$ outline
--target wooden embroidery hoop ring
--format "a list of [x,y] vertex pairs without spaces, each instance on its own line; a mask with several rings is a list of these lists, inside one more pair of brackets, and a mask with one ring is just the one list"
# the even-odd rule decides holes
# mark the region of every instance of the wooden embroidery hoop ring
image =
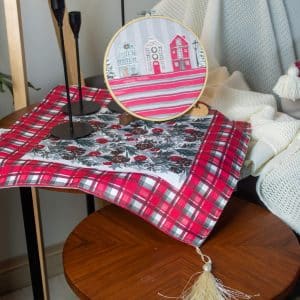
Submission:
[[[106,49],[104,57],[103,66],[103,71],[105,82],[110,94],[116,103],[125,111],[125,115],[129,114],[128,119],[128,123],[133,119],[132,117],[139,119],[150,121],[154,121],[161,122],[171,120],[179,117],[187,113],[191,114],[192,116],[196,116],[200,117],[208,115],[209,108],[204,104],[198,102],[202,95],[204,91],[206,84],[208,76],[208,63],[206,54],[201,42],[197,36],[189,27],[175,19],[164,16],[146,16],[144,17],[137,18],[129,22],[118,30],[111,39]],[[107,60],[109,56],[112,46],[118,36],[128,27],[133,24],[149,18],[156,19],[165,19],[172,22],[176,23],[181,26],[185,29],[193,34],[195,39],[198,43],[200,47],[203,51],[203,55],[206,69],[205,78],[203,85],[199,94],[195,99],[191,105],[185,110],[177,114],[167,118],[147,118],[143,116],[137,114],[128,109],[118,98],[111,87],[109,81],[107,77]]]

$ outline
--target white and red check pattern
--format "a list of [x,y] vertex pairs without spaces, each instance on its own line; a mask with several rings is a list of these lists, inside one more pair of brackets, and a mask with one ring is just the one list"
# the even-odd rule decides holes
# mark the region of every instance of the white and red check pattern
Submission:
[[[240,170],[244,161],[250,136],[250,130],[247,123],[232,122],[216,111],[211,111],[213,119],[195,158],[190,172],[180,190],[159,177],[135,173],[124,173],[112,171],[101,171],[91,168],[83,167],[79,168],[52,162],[22,159],[22,157],[48,135],[52,127],[63,120],[65,116],[60,111],[61,106],[66,103],[63,86],[59,86],[51,91],[42,103],[29,114],[24,116],[7,132],[2,134],[0,140],[0,188],[26,186],[49,187],[79,189],[111,202],[135,213],[167,234],[186,243],[198,246],[202,244],[211,231],[220,216],[236,185],[240,175]],[[109,96],[107,91],[88,88],[83,88],[83,93],[86,98],[106,106]],[[75,87],[71,87],[72,100],[76,100],[78,96]]]

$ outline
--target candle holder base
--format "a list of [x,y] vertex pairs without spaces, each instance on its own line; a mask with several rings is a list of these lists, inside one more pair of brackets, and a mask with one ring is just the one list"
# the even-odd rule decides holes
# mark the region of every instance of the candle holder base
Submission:
[[65,122],[58,125],[52,128],[51,133],[52,136],[62,139],[68,140],[72,140],[88,136],[89,135],[94,131],[91,125],[90,125],[86,122],[74,122],[73,125],[73,131],[72,133],[71,128],[69,122]]
[[[83,100],[83,108],[81,111],[81,105],[79,101],[71,103],[71,108],[73,117],[74,116],[78,116],[89,115],[98,112],[100,109],[100,105],[97,103],[91,101],[87,101]],[[66,114],[68,114],[68,104],[67,104],[62,107],[62,111]]]

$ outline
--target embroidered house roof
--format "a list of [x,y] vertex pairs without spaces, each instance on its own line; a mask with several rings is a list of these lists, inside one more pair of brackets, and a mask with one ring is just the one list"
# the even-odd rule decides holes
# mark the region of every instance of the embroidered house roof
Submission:
[[188,42],[186,41],[185,36],[176,35],[174,39],[171,41],[170,46],[172,48],[174,48],[180,46],[184,47],[188,46]]

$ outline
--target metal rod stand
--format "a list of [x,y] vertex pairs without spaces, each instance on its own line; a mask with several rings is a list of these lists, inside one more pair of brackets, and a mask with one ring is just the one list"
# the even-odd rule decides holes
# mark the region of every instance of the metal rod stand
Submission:
[[88,215],[90,215],[90,214],[95,212],[95,201],[94,196],[90,194],[86,194],[86,198],[87,210]]
[[32,286],[33,295],[34,299],[39,300],[44,300],[42,276],[39,256],[37,236],[36,231],[36,227],[34,215],[34,208],[33,204],[31,188],[27,187],[21,187],[20,190],[22,209],[26,240],[30,271]]

